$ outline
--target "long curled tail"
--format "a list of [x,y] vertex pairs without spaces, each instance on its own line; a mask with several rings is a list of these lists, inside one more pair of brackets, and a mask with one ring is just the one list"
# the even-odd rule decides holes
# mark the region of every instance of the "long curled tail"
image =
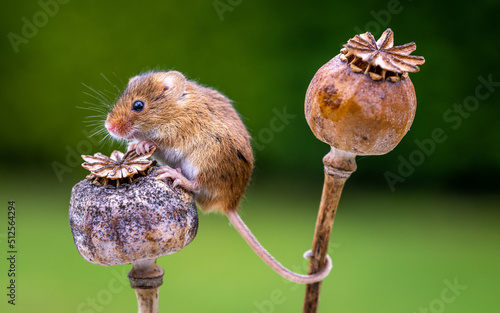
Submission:
[[[325,267],[320,271],[311,275],[304,275],[298,274],[289,270],[276,260],[259,242],[240,217],[236,210],[230,210],[225,213],[232,224],[250,246],[263,261],[267,264],[276,272],[283,277],[291,281],[302,284],[309,284],[321,281],[328,275],[332,268],[332,263],[331,259],[327,254],[327,261]],[[312,253],[308,250],[304,255],[304,257],[308,258],[312,257]]]

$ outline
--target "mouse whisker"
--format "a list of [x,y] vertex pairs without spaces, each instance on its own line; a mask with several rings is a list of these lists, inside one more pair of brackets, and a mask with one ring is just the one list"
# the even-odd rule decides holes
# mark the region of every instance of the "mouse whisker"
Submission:
[[75,108],[86,110],[95,111],[103,114],[107,114],[106,108],[105,108],[101,106],[103,105],[99,106],[93,103],[88,102],[84,102],[85,104],[89,104],[91,106],[87,107],[78,107],[78,106]]
[[119,76],[115,73],[113,73],[113,74],[122,85],[125,85],[126,83],[127,82],[123,81],[123,78],[117,77]]
[[[120,93],[121,93],[121,89],[104,75],[103,73],[99,74],[109,83]],[[115,77],[119,79],[117,75],[114,73],[112,73],[116,76]]]
[[111,107],[111,103],[105,99],[100,98],[100,97],[94,95],[87,92],[82,92],[86,95],[91,97],[95,99],[101,103],[101,105],[105,105],[107,107]]
[[85,92],[83,93],[97,100],[101,103],[105,105],[109,108],[112,106],[112,99],[111,99],[106,95],[102,92],[95,89],[83,83],[81,84],[83,85],[95,94],[96,95],[90,94],[92,93]]
[[85,119],[90,120],[92,119],[96,121],[102,120],[104,123],[104,121],[106,118],[107,114],[102,113],[98,112],[96,113],[98,114],[94,115],[86,116]]

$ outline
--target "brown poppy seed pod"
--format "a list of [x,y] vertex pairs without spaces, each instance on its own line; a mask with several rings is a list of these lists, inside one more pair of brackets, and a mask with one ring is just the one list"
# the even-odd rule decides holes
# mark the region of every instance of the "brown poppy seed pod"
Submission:
[[[418,65],[425,63],[424,57],[408,55],[416,49],[415,43],[393,47],[393,32],[388,28],[377,42],[369,32],[351,38],[338,55],[320,68],[313,78],[307,91],[305,103],[305,115],[308,123],[315,136],[332,147],[330,152],[323,158],[325,177],[322,196],[314,233],[312,247],[313,256],[310,261],[308,274],[313,274],[325,265],[329,241],[337,208],[344,184],[348,178],[356,169],[355,155],[378,155],[387,153],[393,149],[407,132],[412,124],[416,108],[415,90],[407,73],[419,71]],[[306,285],[303,313],[317,313],[321,282]]]
[[408,55],[417,48],[414,43],[393,47],[393,31],[388,28],[377,42],[370,33],[358,35],[348,41],[340,53],[319,69],[312,80],[306,93],[305,114],[308,124],[317,138],[335,148],[358,155],[380,155],[391,151],[400,141],[410,128],[414,118],[416,107],[416,97],[414,87],[407,73],[419,71],[418,65],[424,64],[424,58]]

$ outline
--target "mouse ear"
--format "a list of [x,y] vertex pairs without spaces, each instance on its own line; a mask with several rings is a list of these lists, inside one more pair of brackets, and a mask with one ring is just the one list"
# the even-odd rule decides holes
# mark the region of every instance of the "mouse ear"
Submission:
[[164,88],[163,92],[171,99],[176,100],[180,98],[185,92],[186,78],[180,72],[174,71],[167,72],[161,77]]

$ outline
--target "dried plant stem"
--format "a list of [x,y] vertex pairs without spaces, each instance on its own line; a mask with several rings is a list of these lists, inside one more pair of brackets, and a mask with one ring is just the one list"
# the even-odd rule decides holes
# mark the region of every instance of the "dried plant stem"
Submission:
[[[310,275],[316,273],[325,266],[328,247],[335,215],[338,204],[344,184],[347,179],[356,169],[355,154],[350,153],[339,150],[333,149],[325,156],[323,160],[325,171],[325,177],[323,190],[313,239],[312,250],[313,257],[311,257],[308,274]],[[321,282],[306,285],[305,301],[304,299],[303,313],[317,313],[321,284]]]
[[156,259],[147,259],[149,260],[144,260],[133,263],[133,267],[128,275],[131,285],[131,287],[135,289],[138,305],[138,313],[158,313],[158,308],[159,288],[163,282],[163,276],[164,272],[163,269],[156,264]]
[[138,313],[158,313],[158,304],[159,292],[159,288],[143,289],[136,288],[135,290],[137,298],[138,306]]

